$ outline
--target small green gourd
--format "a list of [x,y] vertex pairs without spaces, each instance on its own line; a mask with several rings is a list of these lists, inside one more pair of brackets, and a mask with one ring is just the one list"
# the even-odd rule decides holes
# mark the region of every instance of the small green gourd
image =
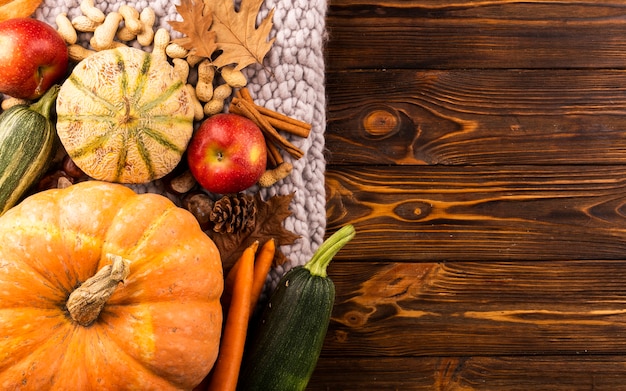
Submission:
[[309,262],[304,265],[293,268],[283,276],[271,296],[262,314],[260,323],[245,352],[237,388],[242,391],[299,391],[305,389],[318,361],[329,324],[335,297],[334,284],[325,271],[331,260],[340,249],[354,237],[355,231],[353,225],[347,225],[338,230],[321,245]]
[[60,86],[56,85],[48,90],[45,95],[32,105],[17,105],[10,108],[0,114],[0,216],[19,202],[26,192],[41,176],[45,172],[53,157],[56,144],[56,134],[54,125],[50,118]]

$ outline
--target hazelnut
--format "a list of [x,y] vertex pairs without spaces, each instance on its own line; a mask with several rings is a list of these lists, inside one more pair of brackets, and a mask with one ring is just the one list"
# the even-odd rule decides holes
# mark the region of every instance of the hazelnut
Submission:
[[211,226],[210,215],[214,202],[207,194],[200,192],[192,192],[185,195],[181,201],[184,208],[191,212],[198,221],[203,230],[207,230]]
[[167,190],[172,193],[180,196],[189,192],[195,187],[197,183],[195,179],[189,170],[186,170],[181,173],[177,175],[170,177],[165,178],[164,182]]
[[73,178],[78,179],[84,176],[85,175],[84,173],[75,163],[69,156],[70,155],[65,155],[62,162],[62,169],[68,176]]
[[55,170],[57,171],[52,171],[43,176],[39,181],[37,185],[37,191],[41,191],[58,188],[67,187],[67,181],[70,185],[74,183],[75,179],[71,177],[65,172],[62,170]]

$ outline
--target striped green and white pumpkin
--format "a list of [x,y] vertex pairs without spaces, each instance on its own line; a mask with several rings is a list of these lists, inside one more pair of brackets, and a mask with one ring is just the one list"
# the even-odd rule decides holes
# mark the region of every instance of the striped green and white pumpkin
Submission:
[[172,171],[180,161],[193,132],[193,107],[192,98],[184,83],[176,74],[173,67],[165,60],[140,49],[128,47],[121,47],[95,53],[78,63],[61,87],[57,101],[57,130],[60,140],[71,158],[88,176],[99,180],[122,183],[146,183],[162,177]]
[[39,101],[30,106],[26,105],[13,106],[0,114],[0,216],[16,205],[47,169],[56,151],[55,133],[54,126],[49,117],[59,90],[59,85],[51,87]]

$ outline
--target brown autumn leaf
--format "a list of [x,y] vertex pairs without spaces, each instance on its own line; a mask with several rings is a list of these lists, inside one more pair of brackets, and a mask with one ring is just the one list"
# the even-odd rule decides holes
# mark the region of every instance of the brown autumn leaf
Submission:
[[216,39],[216,33],[210,30],[213,20],[211,12],[208,6],[201,0],[181,0],[181,4],[176,6],[177,11],[183,20],[181,21],[167,21],[173,29],[185,35],[172,41],[178,44],[189,50],[189,54],[210,58],[217,48]]
[[263,0],[242,0],[237,11],[232,0],[204,0],[213,15],[213,22],[210,29],[216,33],[217,49],[222,52],[214,61],[214,65],[220,68],[226,65],[235,65],[235,69],[240,70],[253,63],[262,63],[265,56],[272,46],[275,39],[268,40],[269,34],[273,26],[272,18],[274,13],[273,8],[257,27],[256,22]]
[[284,228],[283,223],[286,218],[291,215],[289,207],[295,193],[287,195],[276,195],[271,197],[265,202],[258,193],[255,196],[255,201],[257,205],[256,224],[247,230],[231,233],[220,233],[209,230],[207,233],[215,243],[221,254],[223,267],[226,272],[230,269],[244,250],[255,241],[258,240],[261,247],[269,239],[274,238],[277,246],[275,261],[276,264],[283,264],[287,259],[278,248],[280,246],[293,244],[300,236],[295,234]]

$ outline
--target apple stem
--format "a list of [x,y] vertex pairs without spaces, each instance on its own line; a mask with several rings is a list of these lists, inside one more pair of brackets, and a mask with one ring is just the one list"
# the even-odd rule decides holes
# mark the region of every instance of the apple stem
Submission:
[[44,81],[44,77],[43,72],[44,74],[44,69],[41,65],[40,67],[38,67],[36,74],[39,81],[37,86],[35,89],[34,93],[37,95],[38,95],[43,92],[42,91],[43,87],[42,88]]
[[60,89],[60,85],[57,84],[52,86],[39,100],[31,105],[30,109],[36,112],[49,119],[52,106],[54,105]]

